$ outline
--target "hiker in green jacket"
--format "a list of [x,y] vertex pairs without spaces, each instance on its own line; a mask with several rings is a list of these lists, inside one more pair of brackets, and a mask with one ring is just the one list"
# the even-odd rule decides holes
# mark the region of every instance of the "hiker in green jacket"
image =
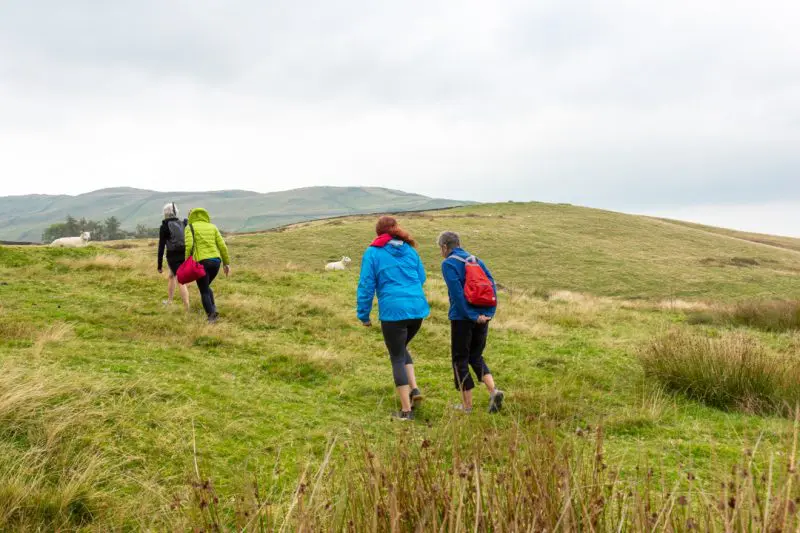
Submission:
[[227,247],[217,227],[211,223],[209,213],[204,208],[195,208],[190,211],[188,218],[188,226],[185,231],[185,257],[193,256],[196,261],[202,264],[206,272],[205,276],[197,280],[197,284],[204,309],[207,314],[209,323],[213,323],[217,321],[218,316],[211,284],[219,272],[221,265],[226,276],[230,275],[230,260]]

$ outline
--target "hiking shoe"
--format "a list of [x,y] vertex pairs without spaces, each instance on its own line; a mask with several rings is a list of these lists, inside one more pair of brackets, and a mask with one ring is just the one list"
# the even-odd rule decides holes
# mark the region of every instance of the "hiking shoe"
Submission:
[[412,410],[416,409],[423,400],[423,396],[421,392],[418,388],[414,388],[410,393],[410,402]]
[[457,404],[453,406],[454,410],[459,411],[460,411],[466,414],[470,414],[473,412],[473,408],[466,408],[461,404]]
[[414,419],[414,416],[412,411],[405,412],[401,411],[396,412],[392,413],[392,418],[397,420],[404,421],[409,421]]
[[496,389],[494,393],[490,396],[489,409],[489,413],[496,413],[501,410],[504,398],[504,394],[502,390]]
[[208,316],[208,322],[209,324],[213,324],[217,322],[219,317],[218,313],[215,312]]

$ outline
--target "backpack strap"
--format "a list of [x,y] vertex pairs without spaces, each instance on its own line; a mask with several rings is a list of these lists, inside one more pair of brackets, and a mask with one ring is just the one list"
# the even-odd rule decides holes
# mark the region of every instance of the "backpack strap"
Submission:
[[470,256],[465,259],[457,255],[451,255],[448,259],[452,258],[465,264],[469,264],[472,263],[477,264],[478,262],[477,258],[473,255]]
[[190,252],[190,257],[194,257],[196,246],[196,241],[194,229],[192,224],[188,224],[192,234],[193,240],[192,248]]

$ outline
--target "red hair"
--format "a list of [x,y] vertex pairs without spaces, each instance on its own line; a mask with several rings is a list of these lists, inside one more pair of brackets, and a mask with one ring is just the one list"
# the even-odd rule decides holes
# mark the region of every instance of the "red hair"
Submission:
[[376,228],[376,232],[378,236],[385,234],[387,234],[396,239],[401,240],[416,248],[417,243],[409,233],[398,225],[397,221],[394,217],[388,216],[383,216],[377,221]]

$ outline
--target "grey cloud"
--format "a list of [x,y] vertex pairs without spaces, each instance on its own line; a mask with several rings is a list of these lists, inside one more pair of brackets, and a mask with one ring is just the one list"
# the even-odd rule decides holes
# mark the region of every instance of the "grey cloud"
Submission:
[[[800,148],[800,38],[788,22],[800,16],[800,8],[790,4],[756,12],[743,2],[576,2],[322,2],[159,2],[153,1],[83,2],[33,1],[0,7],[0,97],[20,102],[0,110],[0,136],[18,131],[50,131],[53,122],[73,125],[120,114],[142,118],[141,130],[194,119],[202,125],[258,132],[270,128],[268,138],[302,125],[323,130],[339,123],[351,142],[336,144],[343,156],[330,155],[329,142],[318,136],[306,148],[320,159],[319,168],[305,166],[292,177],[310,185],[334,178],[366,185],[408,175],[407,187],[420,192],[478,199],[541,199],[607,206],[680,205],[799,198]],[[297,169],[271,167],[271,158],[252,159],[268,176]],[[233,176],[231,187],[263,188]],[[234,152],[236,157],[253,157],[249,151]]]

